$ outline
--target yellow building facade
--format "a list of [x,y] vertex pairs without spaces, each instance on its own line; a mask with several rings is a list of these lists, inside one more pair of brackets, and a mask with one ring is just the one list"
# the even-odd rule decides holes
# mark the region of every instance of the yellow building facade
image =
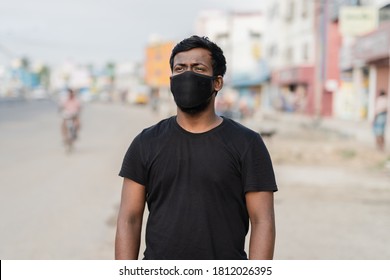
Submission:
[[171,69],[170,71],[169,60],[174,44],[173,42],[158,42],[150,45],[146,47],[145,75],[145,81],[148,86],[157,88],[164,87],[169,87],[170,83]]

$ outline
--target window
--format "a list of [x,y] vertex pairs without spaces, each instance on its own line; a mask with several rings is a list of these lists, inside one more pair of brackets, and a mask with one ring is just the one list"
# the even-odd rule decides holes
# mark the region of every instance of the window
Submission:
[[261,38],[261,34],[259,32],[250,30],[249,33],[250,38],[255,39],[259,39]]
[[268,50],[268,54],[270,58],[271,58],[277,55],[277,46],[275,45],[271,45]]
[[309,47],[307,43],[305,43],[302,48],[302,57],[304,62],[308,61],[309,59]]
[[293,21],[294,15],[294,10],[295,4],[294,6],[294,1],[290,1],[288,9],[286,13],[286,21],[289,22]]
[[308,1],[306,0],[302,0],[301,15],[304,18],[306,18],[308,14]]
[[293,49],[292,47],[288,47],[285,54],[285,58],[287,63],[292,63],[293,57]]
[[269,13],[269,20],[272,21],[272,19],[278,15],[278,3],[274,3],[274,5],[272,5],[270,9],[268,15]]

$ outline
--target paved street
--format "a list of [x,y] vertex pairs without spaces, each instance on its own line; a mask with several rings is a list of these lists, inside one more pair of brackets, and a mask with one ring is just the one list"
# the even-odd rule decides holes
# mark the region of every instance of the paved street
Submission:
[[[160,116],[153,115],[148,107],[124,106],[117,104],[86,104],[82,118],[82,131],[74,153],[66,154],[60,138],[60,119],[54,103],[43,101],[0,106],[0,259],[112,259],[115,230],[115,221],[120,199],[121,179],[117,175],[122,159],[131,139],[143,128],[157,121]],[[307,139],[279,131],[275,138],[265,139],[274,160],[279,190],[275,195],[277,224],[276,259],[390,259],[390,176],[386,170],[357,163],[362,149],[355,145],[358,156],[349,161],[333,162],[330,156],[333,150],[338,151],[339,147],[328,146],[339,142],[316,137]],[[306,157],[317,154],[321,160]],[[363,161],[370,161],[362,155]]]
[[0,107],[0,122],[0,213],[1,217],[0,232],[0,259],[113,259],[113,243],[115,218],[120,197],[121,181],[117,174],[119,170],[123,155],[133,135],[146,125],[151,124],[153,117],[142,108],[105,104],[86,105],[82,118],[82,131],[74,154],[67,155],[62,144],[60,134],[60,119],[54,104],[44,103],[25,103],[11,107]]

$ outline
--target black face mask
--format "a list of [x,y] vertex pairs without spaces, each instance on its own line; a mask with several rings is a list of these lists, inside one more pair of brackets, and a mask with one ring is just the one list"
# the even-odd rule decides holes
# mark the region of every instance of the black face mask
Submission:
[[178,107],[186,109],[195,108],[201,105],[206,103],[211,97],[214,92],[213,83],[214,77],[200,74],[189,71],[185,71],[184,73],[172,76],[170,82],[171,91],[174,97],[174,99]]

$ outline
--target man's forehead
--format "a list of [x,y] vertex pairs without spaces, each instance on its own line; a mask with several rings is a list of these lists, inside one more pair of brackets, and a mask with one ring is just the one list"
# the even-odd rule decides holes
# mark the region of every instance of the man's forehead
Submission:
[[182,52],[176,54],[174,58],[174,64],[187,63],[204,63],[211,64],[211,55],[209,51],[205,49],[200,48],[197,48]]

